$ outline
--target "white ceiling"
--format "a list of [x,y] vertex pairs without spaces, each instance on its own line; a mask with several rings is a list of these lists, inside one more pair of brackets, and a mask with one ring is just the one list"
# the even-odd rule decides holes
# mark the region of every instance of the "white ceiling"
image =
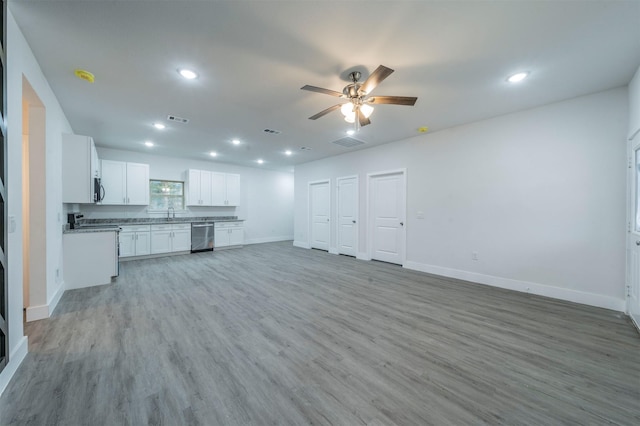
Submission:
[[[22,1],[9,2],[11,9],[75,132],[93,136],[98,146],[207,160],[212,149],[220,153],[216,161],[255,167],[257,158],[263,158],[267,168],[290,170],[296,164],[417,135],[417,127],[426,126],[432,131],[628,84],[640,62],[640,1],[174,1]],[[335,97],[299,90],[306,84],[342,91],[348,71],[357,68],[363,71],[363,79],[381,63],[396,71],[375,89],[374,95],[418,96],[416,106],[377,105],[370,124],[354,136],[367,143],[355,149],[332,145],[349,127],[338,110],[313,122],[308,117],[338,102]],[[506,84],[505,77],[523,69],[531,72],[530,78],[517,85]],[[94,72],[97,80],[92,84],[74,77],[76,67]],[[181,67],[193,68],[201,77],[187,82],[175,71]],[[187,125],[166,122],[169,114],[191,119]],[[165,120],[168,128],[160,132],[151,125]],[[243,142],[239,147],[229,143],[235,136]],[[267,128],[283,131],[278,135],[264,133]],[[142,143],[152,139],[157,145],[150,149]],[[282,153],[287,149],[294,151],[290,158]]]

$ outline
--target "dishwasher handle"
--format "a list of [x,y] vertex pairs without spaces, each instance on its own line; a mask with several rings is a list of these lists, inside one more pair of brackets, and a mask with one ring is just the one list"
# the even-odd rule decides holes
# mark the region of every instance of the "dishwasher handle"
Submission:
[[212,227],[215,225],[211,224],[192,224],[193,229],[194,228],[205,227]]

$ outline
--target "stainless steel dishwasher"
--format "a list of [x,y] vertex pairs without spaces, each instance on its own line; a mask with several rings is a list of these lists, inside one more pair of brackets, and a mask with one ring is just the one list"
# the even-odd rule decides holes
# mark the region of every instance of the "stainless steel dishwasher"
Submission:
[[210,222],[203,223],[192,223],[191,234],[191,252],[213,251],[214,245],[214,223]]

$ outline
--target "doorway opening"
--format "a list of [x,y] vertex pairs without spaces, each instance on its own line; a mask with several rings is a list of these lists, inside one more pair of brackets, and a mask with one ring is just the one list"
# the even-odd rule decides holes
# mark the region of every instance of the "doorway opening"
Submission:
[[47,300],[46,277],[47,258],[46,251],[46,110],[41,100],[24,75],[22,81],[22,201],[23,269],[23,304],[26,322],[49,317]]

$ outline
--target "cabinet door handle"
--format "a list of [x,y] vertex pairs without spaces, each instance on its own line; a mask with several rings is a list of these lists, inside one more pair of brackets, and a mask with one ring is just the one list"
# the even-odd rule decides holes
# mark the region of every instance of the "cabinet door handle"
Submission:
[[123,197],[123,204],[126,204],[126,199],[127,198]]
[[130,198],[127,197],[127,204],[131,203],[130,202]]

